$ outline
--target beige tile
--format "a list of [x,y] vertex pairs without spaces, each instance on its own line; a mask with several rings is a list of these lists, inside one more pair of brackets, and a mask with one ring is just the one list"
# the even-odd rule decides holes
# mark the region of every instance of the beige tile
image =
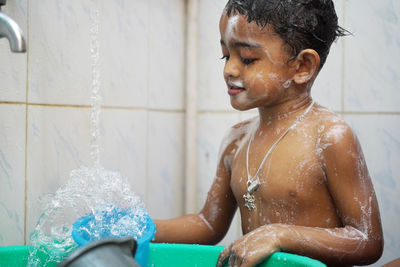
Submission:
[[69,177],[70,171],[84,165],[93,165],[90,158],[89,109],[48,107],[30,106],[28,111],[27,176],[27,229],[30,234],[44,208],[40,206],[38,199],[45,194],[50,194],[55,193],[57,189],[68,181]]
[[224,61],[220,59],[222,55],[220,44],[219,20],[225,5],[227,1],[221,0],[204,0],[199,2],[199,17],[198,52],[198,108],[201,110],[232,110],[229,97],[223,77],[223,73]]
[[[343,65],[343,41],[347,38],[352,38],[351,37],[342,37],[336,40],[332,45],[325,64],[318,75],[311,90],[311,94],[316,102],[334,111],[342,111],[342,97]],[[343,1],[339,0],[334,2],[336,11],[339,21],[340,26],[344,26]]]
[[346,27],[355,34],[353,37],[346,38],[345,43],[345,85],[345,98],[345,111],[379,111],[400,112],[400,94],[398,89],[400,86],[400,70],[397,63],[400,61],[400,33],[399,29],[400,25],[400,1],[394,0],[384,0],[380,1],[368,0],[354,0],[345,2],[346,18]]
[[[90,98],[92,74],[90,53],[90,46],[91,42],[90,29],[93,23],[94,2],[89,0],[79,1],[42,1],[32,0],[30,7],[31,14],[30,18],[31,44],[29,74],[29,97],[31,102],[37,103],[86,105],[90,103]],[[134,107],[145,107],[147,103],[148,79],[148,30],[148,1],[130,1],[126,0],[113,2],[99,1],[99,33],[98,40],[100,55],[100,81],[101,93],[105,105],[111,106]]]
[[183,211],[184,187],[183,179],[184,165],[184,115],[181,113],[149,112],[148,123],[148,162],[147,201],[147,206],[152,217],[160,219],[173,217],[181,215]]
[[0,107],[0,182],[0,246],[24,245],[24,216],[25,209],[24,205],[25,199],[25,133],[26,105],[6,105],[2,104]]
[[104,101],[105,105],[131,107],[147,107],[148,82],[149,56],[149,1],[145,0],[123,0],[121,1],[102,1],[100,30],[101,34],[100,52],[101,56],[102,85],[104,94]]
[[148,22],[150,26],[149,39],[149,55],[150,63],[148,71],[149,87],[148,106],[152,108],[179,110],[183,109],[184,105],[184,55],[185,51],[184,46],[184,22],[185,2],[181,0],[150,0],[150,13],[151,18]]
[[127,178],[130,183],[133,192],[137,194],[145,201],[146,191],[147,171],[146,167],[147,159],[147,111],[123,110],[104,109],[102,113],[101,161],[102,165],[107,169],[118,171],[123,177]]
[[29,26],[30,36],[29,67],[29,101],[36,103],[59,104],[89,104],[91,73],[90,48],[90,13],[93,1],[86,0],[80,1],[31,0],[29,6]]

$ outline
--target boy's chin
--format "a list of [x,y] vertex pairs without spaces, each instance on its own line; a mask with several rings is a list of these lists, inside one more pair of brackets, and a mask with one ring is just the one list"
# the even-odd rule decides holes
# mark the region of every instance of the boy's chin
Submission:
[[231,100],[231,106],[236,110],[241,111],[245,111],[250,110],[256,107],[244,105],[243,104],[233,103]]

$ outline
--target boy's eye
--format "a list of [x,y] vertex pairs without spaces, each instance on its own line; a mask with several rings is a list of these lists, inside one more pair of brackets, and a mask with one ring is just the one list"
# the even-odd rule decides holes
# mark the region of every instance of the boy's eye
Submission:
[[241,58],[242,63],[245,63],[243,64],[248,65],[254,62],[256,59],[252,58]]
[[229,56],[225,55],[221,57],[221,61],[222,60],[228,61],[229,60]]

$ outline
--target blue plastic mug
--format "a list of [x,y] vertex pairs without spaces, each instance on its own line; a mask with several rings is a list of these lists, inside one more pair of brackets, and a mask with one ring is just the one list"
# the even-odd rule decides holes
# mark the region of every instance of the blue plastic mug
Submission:
[[[146,230],[142,237],[137,240],[137,250],[135,256],[135,260],[143,267],[147,267],[149,256],[149,243],[154,237],[156,229],[154,223],[150,217],[146,215]],[[73,239],[79,246],[83,246],[93,241],[95,241],[94,237],[90,236],[90,223],[94,221],[95,219],[93,214],[92,214],[79,218],[73,225],[72,234]],[[104,213],[102,224],[110,225],[112,221],[123,216],[127,215],[127,211],[123,210],[124,211],[116,211],[109,213]],[[103,232],[99,233],[100,238],[105,238],[113,236],[108,228],[104,228]]]

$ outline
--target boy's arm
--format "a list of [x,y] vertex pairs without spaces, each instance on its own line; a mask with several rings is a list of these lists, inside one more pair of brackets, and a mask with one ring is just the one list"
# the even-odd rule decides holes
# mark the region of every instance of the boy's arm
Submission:
[[216,244],[224,237],[229,227],[237,207],[236,201],[230,186],[230,161],[233,151],[234,144],[229,144],[221,148],[216,176],[210,189],[204,206],[199,214],[189,214],[177,218],[166,220],[155,220],[156,227],[157,231],[155,237],[155,242],[182,243],[211,244]]
[[[367,264],[375,262],[381,255],[383,247],[383,237],[378,206],[376,198],[361,149],[357,139],[346,124],[333,126],[326,142],[327,148],[322,152],[323,166],[325,170],[327,185],[344,227],[331,229],[280,224],[274,224],[262,226],[242,237],[224,250],[221,254],[217,265],[222,266],[223,261],[228,258],[234,266],[253,266],[274,252],[281,251],[308,256],[322,261],[329,264],[336,264],[342,266],[346,264]],[[332,135],[335,130],[336,134]]]

